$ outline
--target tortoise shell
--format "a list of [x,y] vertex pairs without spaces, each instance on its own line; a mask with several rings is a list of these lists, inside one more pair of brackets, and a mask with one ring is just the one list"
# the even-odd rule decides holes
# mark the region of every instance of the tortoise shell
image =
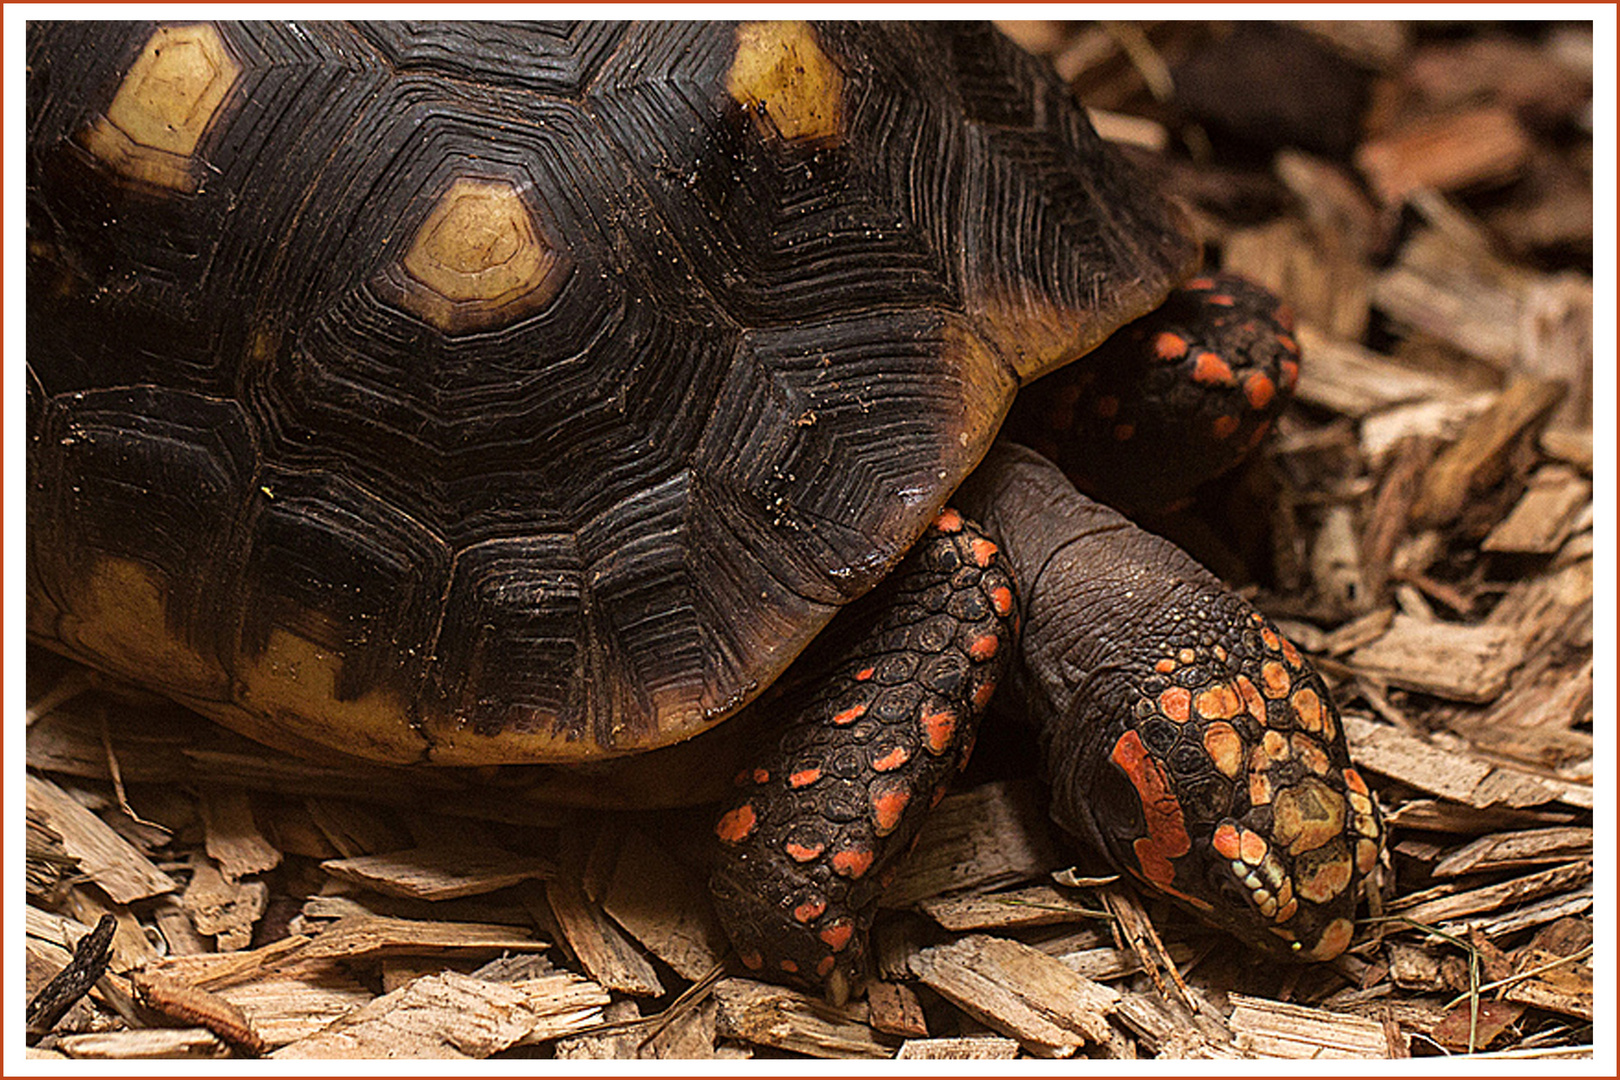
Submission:
[[644,750],[692,736],[766,688],[836,611],[882,578],[986,451],[1018,385],[1077,356],[1159,301],[1197,256],[1182,217],[1101,143],[1066,91],[1041,65],[985,27],[866,25],[131,24],[28,24],[29,628],[35,640],[181,700],[266,743],[399,762],[569,761]]

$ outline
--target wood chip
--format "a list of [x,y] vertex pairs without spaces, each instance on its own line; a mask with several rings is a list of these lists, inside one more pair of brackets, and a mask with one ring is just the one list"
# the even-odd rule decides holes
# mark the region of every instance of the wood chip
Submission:
[[387,853],[322,862],[321,868],[335,877],[361,885],[387,895],[432,900],[442,900],[491,892],[526,880],[548,878],[555,870],[547,860],[520,855],[494,847],[468,845],[421,847]]
[[1442,924],[1441,929],[1447,932],[1465,933],[1470,931],[1488,939],[1500,939],[1528,928],[1555,922],[1568,917],[1584,915],[1593,909],[1593,888],[1587,887],[1526,904],[1519,904],[1503,914],[1490,918]]
[[639,829],[629,828],[621,833],[602,906],[608,915],[651,952],[687,980],[696,981],[721,962],[731,946],[714,915],[706,888],[683,866]]
[[205,831],[205,850],[215,861],[227,881],[234,883],[249,875],[268,871],[281,863],[282,853],[261,833],[255,820],[249,793],[241,788],[210,785],[202,788],[200,801]]
[[507,891],[487,897],[472,897],[455,900],[432,902],[362,891],[351,895],[314,896],[306,900],[301,909],[302,916],[311,919],[333,920],[359,915],[430,921],[492,923],[511,926],[530,927],[537,925],[535,914]]
[[1002,929],[1063,924],[1099,917],[1099,912],[1051,886],[1038,886],[992,893],[955,894],[927,899],[919,903],[920,910],[948,930],[959,932],[978,929]]
[[887,1034],[916,1039],[924,1038],[929,1034],[922,1006],[915,991],[906,984],[877,980],[867,983],[867,998],[870,1023],[876,1030]]
[[914,972],[923,983],[993,1029],[1018,1041],[1030,1053],[1043,1057],[1070,1057],[1086,1043],[1103,1043],[1111,1036],[1106,1018],[1120,999],[1115,991],[1075,973],[1059,961],[1020,942],[983,935],[971,935],[949,944],[923,949],[913,961]]
[[1532,475],[1529,486],[1513,510],[1480,544],[1485,551],[1551,555],[1562,546],[1571,534],[1580,513],[1591,501],[1592,487],[1590,482],[1566,466],[1547,466]]
[[1590,963],[1534,949],[1526,949],[1517,957],[1517,966],[1525,973],[1536,971],[1534,976],[1513,982],[1503,990],[1503,996],[1511,1001],[1580,1018],[1589,1022],[1594,1018],[1593,973]]
[[[1140,957],[1133,951],[1108,947],[1098,947],[1055,954],[1058,959],[1073,971],[1087,978],[1101,982],[1116,979],[1143,970]],[[1166,954],[1179,967],[1191,961],[1195,954],[1191,946],[1180,942],[1168,944]]]
[[893,1054],[895,1043],[873,1031],[850,1007],[837,1008],[787,989],[744,979],[728,978],[716,983],[713,996],[717,1004],[717,1032],[725,1037],[818,1057],[845,1058],[887,1058]]
[[153,1029],[67,1036],[57,1042],[58,1048],[70,1058],[102,1060],[181,1059],[194,1058],[218,1059],[232,1056],[229,1047],[208,1029],[200,1028]]
[[1393,1055],[1383,1024],[1351,1015],[1232,993],[1228,997],[1234,1009],[1229,1020],[1236,1046],[1257,1056],[1298,1059],[1387,1058]]
[[125,904],[175,890],[178,884],[98,817],[75,800],[54,782],[31,774],[26,775],[26,801],[29,811],[38,815],[61,839],[63,846],[85,875],[94,882],[116,903]]
[[718,1008],[711,996],[699,1001],[671,1008],[671,1012],[643,1018],[638,1016],[614,1017],[615,1010],[622,1002],[609,1007],[604,1014],[610,1022],[607,1028],[558,1039],[553,1045],[556,1060],[676,1060],[713,1059],[720,1056],[716,1049]]
[[1443,1020],[1430,1029],[1429,1035],[1444,1047],[1461,1052],[1472,1053],[1490,1046],[1502,1032],[1517,1022],[1525,1011],[1524,1007],[1513,1003],[1487,1000],[1474,1002],[1464,1001],[1454,1006]]
[[1019,1056],[1020,1044],[1014,1039],[991,1036],[967,1036],[961,1037],[907,1040],[895,1056],[896,1060],[1012,1060]]
[[71,909],[78,920],[88,926],[95,926],[106,914],[112,914],[118,920],[113,942],[112,971],[122,973],[141,968],[158,959],[158,954],[151,940],[131,909],[123,905],[109,904],[101,891],[91,887],[72,889],[69,899]]
[[278,1059],[330,1058],[335,1059],[391,1058],[481,1059],[520,1043],[544,1042],[597,1023],[610,996],[597,985],[567,972],[518,983],[493,983],[449,972],[419,979],[352,1012],[313,1035],[284,1046],[269,1056]]
[[663,996],[664,988],[652,966],[631,941],[585,893],[574,874],[564,874],[546,884],[546,898],[566,942],[588,974],[608,989],[643,997]]
[[1483,809],[1496,806],[1517,807],[1536,806],[1560,798],[1564,790],[1525,772],[1499,766],[1458,749],[1441,748],[1431,742],[1348,713],[1341,720],[1358,767],[1395,779],[1421,790]]
[[335,965],[323,965],[319,969],[302,971],[296,976],[265,976],[217,991],[218,996],[228,1001],[244,1014],[253,1028],[268,1046],[276,1047],[310,1037],[334,1021],[373,1000],[374,993]]
[[[1357,341],[1364,335],[1370,314],[1370,292],[1373,278],[1369,269],[1339,237],[1291,220],[1281,220],[1255,228],[1235,229],[1226,239],[1222,266],[1285,297],[1300,321],[1320,327],[1325,335],[1339,341]],[[1302,368],[1302,373],[1321,366],[1313,356]]]
[[1506,905],[1519,903],[1583,885],[1592,878],[1592,860],[1583,860],[1572,864],[1558,867],[1493,885],[1428,898],[1428,894],[1439,890],[1431,890],[1402,898],[1389,904],[1388,910],[1404,919],[1426,926],[1433,926],[1443,922],[1457,922],[1467,916],[1485,912],[1494,912]]
[[1139,147],[1154,152],[1162,152],[1170,143],[1170,132],[1161,124],[1154,120],[1129,114],[1093,108],[1086,111],[1099,136],[1109,142]]
[[1533,146],[1511,111],[1495,106],[1449,114],[1416,123],[1396,132],[1362,144],[1355,154],[1356,165],[1367,177],[1371,187],[1385,203],[1398,203],[1411,192],[1424,188],[1454,190],[1486,183],[1500,183],[1520,173],[1531,156]]
[[1357,419],[1404,404],[1456,400],[1466,394],[1469,389],[1443,376],[1424,371],[1350,341],[1329,336],[1310,323],[1301,322],[1297,329],[1299,344],[1308,361],[1301,366],[1296,392],[1302,401]]
[[246,948],[251,940],[254,926],[264,911],[268,900],[268,886],[262,881],[229,881],[213,862],[201,853],[193,853],[191,879],[180,901],[199,934],[215,937],[218,950],[230,951]]
[[424,921],[361,916],[339,920],[310,941],[297,952],[299,959],[432,955],[444,953],[519,951],[539,951],[550,947],[550,943],[535,939],[524,931],[502,925]]
[[885,908],[904,908],[933,895],[973,888],[984,888],[1041,877],[1060,861],[1052,844],[1050,827],[1040,806],[1034,781],[989,783],[967,792],[946,797],[923,825],[914,853],[905,860],[896,879],[884,893],[881,902]]
[[1348,662],[1359,671],[1395,685],[1458,701],[1487,702],[1501,694],[1524,659],[1523,637],[1508,627],[1425,621],[1398,613],[1384,635],[1352,652]]
[[187,984],[155,971],[136,972],[131,981],[138,1000],[146,1007],[171,1019],[205,1027],[233,1047],[246,1054],[256,1056],[263,1054],[268,1048],[263,1038],[242,1011],[230,1001],[211,991]]
[[1412,512],[1414,523],[1420,526],[1439,526],[1453,521],[1476,494],[1500,481],[1509,450],[1522,438],[1532,437],[1565,393],[1561,384],[1527,378],[1514,381],[1488,410],[1469,424],[1456,443],[1441,452],[1425,476]]
[[347,858],[399,850],[410,846],[410,835],[400,825],[395,817],[374,807],[362,805],[348,800],[311,798],[305,801],[305,806],[316,825],[341,856]]
[[1569,824],[1575,820],[1574,814],[1566,811],[1499,807],[1477,808],[1444,800],[1418,798],[1406,802],[1385,812],[1385,823],[1405,830],[1424,830],[1463,835],[1470,835],[1497,830],[1518,829]]
[[1430,870],[1431,876],[1438,878],[1454,877],[1465,874],[1511,868],[1520,868],[1550,862],[1565,862],[1573,858],[1590,857],[1593,844],[1592,828],[1550,828],[1484,835],[1449,853]]
[[1139,1037],[1155,1057],[1197,1059],[1232,1059],[1244,1056],[1233,1043],[1231,1034],[1225,1022],[1194,987],[1191,992],[1192,1008],[1151,988],[1145,991],[1123,988],[1116,1012],[1119,1021]]

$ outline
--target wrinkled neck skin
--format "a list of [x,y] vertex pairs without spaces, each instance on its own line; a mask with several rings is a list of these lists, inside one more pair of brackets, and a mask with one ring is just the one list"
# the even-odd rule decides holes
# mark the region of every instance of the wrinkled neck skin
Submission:
[[1017,582],[1022,635],[1012,678],[1018,705],[1038,728],[1053,820],[1145,884],[1272,956],[1327,960],[1349,945],[1359,881],[1376,863],[1381,833],[1376,808],[1350,760],[1328,690],[1309,664],[1259,613],[1178,548],[1078,493],[1056,467],[1021,446],[999,443],[955,498],[958,509],[979,521],[1002,548]]
[[[1052,788],[1052,818],[1062,827],[1118,859],[1093,816],[1086,763],[1108,759],[1112,734],[1108,725],[1083,721],[1110,702],[1132,700],[1134,659],[1155,627],[1220,584],[1210,573],[1179,549],[1140,529],[1116,511],[1078,493],[1063,474],[1044,459],[1016,444],[1000,443],[956,496],[956,504],[998,540],[1012,565],[1022,605],[1020,664],[1015,665],[1013,690],[1039,731],[1044,776]],[[1144,622],[1144,612],[1159,613],[1162,618]]]

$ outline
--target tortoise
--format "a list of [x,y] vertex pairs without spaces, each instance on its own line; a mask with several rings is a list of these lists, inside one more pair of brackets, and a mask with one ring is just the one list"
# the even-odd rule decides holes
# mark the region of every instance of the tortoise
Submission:
[[30,23],[28,30],[28,628],[33,641],[179,701],[262,743],[303,754],[440,766],[547,763],[635,791],[695,760],[715,771],[721,735],[754,756],[714,820],[712,889],[745,967],[845,996],[862,977],[862,936],[883,881],[963,762],[996,682],[1037,730],[1056,822],[1150,887],[1271,954],[1323,961],[1348,947],[1358,889],[1379,858],[1381,826],[1322,679],[1272,624],[1179,550],[1083,495],[1041,455],[995,438],[1020,386],[1065,369],[1020,398],[1016,429],[1122,504],[1169,502],[1261,438],[1299,370],[1286,315],[1269,295],[1223,278],[1195,279],[1200,255],[1184,213],[1102,141],[1052,72],[986,27],[967,24]]

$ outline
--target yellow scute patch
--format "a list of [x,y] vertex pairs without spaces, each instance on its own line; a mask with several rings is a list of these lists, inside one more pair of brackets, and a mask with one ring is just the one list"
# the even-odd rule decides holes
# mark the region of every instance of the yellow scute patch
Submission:
[[545,242],[527,204],[516,188],[508,181],[457,177],[422,223],[401,263],[406,275],[404,303],[427,321],[447,332],[481,329],[506,322],[534,310],[552,298],[566,276],[568,259]]
[[241,73],[241,66],[230,56],[217,29],[207,24],[162,27],[155,31],[118,88],[104,115],[97,117],[81,136],[86,149],[130,180],[183,191],[194,191],[197,183],[192,159],[197,147]]
[[206,698],[224,697],[228,679],[220,667],[170,631],[167,616],[169,585],[163,576],[145,564],[126,558],[104,557],[98,560],[80,582],[73,586],[68,602],[69,611],[60,621],[60,635],[66,646],[100,666],[164,691]]
[[754,118],[764,136],[778,135],[790,142],[837,143],[842,135],[843,75],[818,44],[814,30],[804,22],[749,22],[737,27],[737,50],[727,78],[727,91]]
[[339,655],[302,636],[277,628],[271,630],[264,652],[258,656],[240,655],[236,700],[243,710],[285,730],[287,735],[326,746],[368,760],[408,763],[420,760],[426,746],[413,727],[408,707],[397,695],[385,690],[372,690],[353,699],[339,701],[336,690],[342,660]]
[[1297,783],[1279,791],[1274,795],[1273,839],[1296,856],[1322,847],[1344,832],[1346,806],[1342,796],[1314,777],[1307,777]]

